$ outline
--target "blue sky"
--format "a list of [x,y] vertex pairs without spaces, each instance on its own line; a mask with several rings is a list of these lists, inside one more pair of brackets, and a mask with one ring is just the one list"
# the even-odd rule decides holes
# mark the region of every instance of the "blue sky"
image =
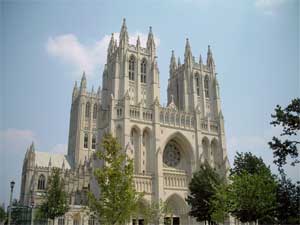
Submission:
[[[183,59],[185,39],[189,38],[193,55],[198,59],[200,52],[206,61],[207,45],[211,45],[218,73],[226,131],[228,152],[231,163],[236,151],[250,151],[262,157],[268,165],[272,163],[272,154],[267,145],[273,135],[279,134],[280,130],[272,128],[269,124],[270,116],[276,104],[287,105],[292,98],[300,95],[299,66],[299,2],[295,0],[258,0],[238,1],[204,0],[100,1],[16,1],[0,1],[0,50],[1,54],[0,67],[0,101],[0,149],[1,153],[0,188],[0,202],[8,201],[10,179],[16,180],[16,197],[19,197],[22,161],[27,147],[33,140],[38,151],[46,151],[65,152],[67,142],[72,89],[75,81],[80,79],[83,70],[87,71],[89,89],[94,85],[96,89],[102,82],[102,69],[106,59],[106,47],[111,33],[120,31],[122,17],[126,17],[129,33],[132,41],[140,34],[143,43],[147,35],[148,27],[152,26],[158,45],[157,52],[160,71],[161,93],[162,102],[166,103],[166,90],[171,49]],[[289,176],[299,180],[299,171],[295,167],[287,169]]]

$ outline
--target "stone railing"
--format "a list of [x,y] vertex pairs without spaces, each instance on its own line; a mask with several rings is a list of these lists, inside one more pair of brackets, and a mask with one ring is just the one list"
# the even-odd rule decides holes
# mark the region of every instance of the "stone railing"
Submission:
[[130,110],[129,112],[130,118],[134,120],[138,120],[146,122],[152,122],[153,118],[153,113],[152,109],[139,107],[135,106],[130,106]]
[[139,192],[143,192],[147,194],[151,194],[152,192],[152,176],[148,175],[136,175],[138,174],[134,175],[134,186],[136,191]]
[[164,169],[163,173],[164,181],[164,187],[168,189],[175,189],[186,190],[188,189],[188,185],[190,180],[189,177],[185,171],[177,170],[170,170]]
[[211,121],[208,122],[207,120],[201,120],[201,129],[207,131],[215,133],[218,133],[219,127],[217,122]]
[[171,110],[168,108],[160,108],[160,123],[166,125],[170,126],[183,128],[190,129],[194,129],[195,124],[195,120],[193,115],[189,113],[184,112],[180,112],[172,110]]

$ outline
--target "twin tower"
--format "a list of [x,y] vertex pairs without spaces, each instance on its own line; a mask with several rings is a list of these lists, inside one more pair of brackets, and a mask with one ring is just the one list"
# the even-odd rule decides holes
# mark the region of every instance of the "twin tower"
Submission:
[[[158,105],[161,110],[173,110],[177,112],[183,112],[198,116],[200,121],[206,121],[203,126],[208,126],[209,121],[216,121],[217,125],[223,119],[220,106],[219,86],[217,81],[214,61],[210,46],[208,46],[208,50],[206,64],[204,64],[201,55],[196,63],[188,38],[186,43],[183,63],[176,59],[173,50],[171,57],[169,69],[169,77],[167,90],[168,102],[168,107],[165,109],[160,105],[160,94],[159,71],[157,63],[156,48],[152,28],[150,27],[146,46],[142,46],[139,37],[135,45],[129,44],[129,38],[125,18],[121,28],[118,44],[112,33],[107,52],[107,62],[103,71],[102,90],[88,92],[86,89],[86,78],[84,73],[79,88],[76,83],[73,92],[69,135],[68,154],[74,166],[81,164],[88,160],[97,147],[104,132],[111,132],[117,136],[117,128],[119,123],[122,128],[121,135],[121,144],[126,145],[131,136],[130,131],[126,131],[125,119],[134,116],[138,119],[142,120],[147,117],[153,124],[157,123],[153,109],[154,105]],[[125,104],[128,104],[129,109],[125,109]],[[220,126],[224,126],[222,121]]]

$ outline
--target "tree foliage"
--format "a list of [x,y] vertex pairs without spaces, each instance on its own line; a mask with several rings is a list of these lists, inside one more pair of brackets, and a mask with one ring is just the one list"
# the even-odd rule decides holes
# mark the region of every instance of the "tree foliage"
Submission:
[[1,205],[0,208],[0,222],[4,221],[6,218],[6,214],[5,210]]
[[230,178],[232,183],[228,186],[227,193],[227,198],[225,198],[229,201],[227,204],[229,212],[236,217],[242,222],[250,222],[259,220],[260,221],[269,220],[274,217],[274,213],[276,204],[276,183],[273,177],[266,172],[253,174],[247,173],[246,171],[239,175],[235,175]]
[[285,108],[283,110],[281,106],[277,105],[275,109],[275,114],[270,115],[274,119],[270,124],[276,127],[277,126],[282,126],[282,132],[279,136],[287,138],[285,140],[281,140],[282,138],[277,137],[273,137],[271,142],[268,143],[270,147],[273,151],[274,163],[280,168],[287,163],[288,155],[292,160],[291,165],[295,165],[295,164],[300,162],[299,159],[299,152],[297,147],[300,143],[300,141],[295,138],[300,129],[300,98],[296,98],[291,101],[291,103]]
[[63,178],[61,178],[60,173],[60,169],[58,168],[53,168],[51,172],[51,174],[48,179],[48,182],[44,200],[39,208],[39,214],[45,218],[48,218],[53,220],[57,217],[64,215],[68,210],[69,209],[68,202],[67,194],[65,190],[65,186]]
[[286,177],[286,175],[282,173],[278,183],[276,195],[277,199],[277,203],[276,216],[278,221],[277,222],[281,224],[300,224],[300,185],[292,183],[292,181]]
[[136,208],[136,206],[141,197],[141,195],[136,192],[133,186],[133,161],[126,159],[126,154],[121,151],[121,147],[116,139],[111,134],[107,134],[103,137],[101,150],[96,152],[96,156],[104,165],[94,170],[94,176],[99,186],[100,192],[99,197],[90,191],[89,196],[89,203],[90,207],[98,217],[101,224],[106,225],[111,225],[122,224],[128,221]]
[[276,206],[276,190],[277,184],[275,178],[271,173],[270,169],[264,164],[263,160],[250,153],[237,153],[234,162],[234,167],[231,171],[230,180],[229,184],[220,186],[219,187],[212,199],[212,204],[213,212],[212,217],[219,222],[223,222],[226,214],[230,213],[243,222],[251,222],[259,220],[262,223],[267,222],[271,223],[274,221]]
[[211,168],[208,164],[200,165],[200,170],[194,174],[192,179],[189,185],[190,194],[188,196],[186,200],[191,207],[191,211],[188,213],[192,216],[195,217],[197,221],[205,221],[212,222],[212,215],[213,213],[211,199],[215,194],[218,187],[222,182],[221,178],[214,169]]
[[237,152],[234,160],[233,167],[230,171],[230,174],[233,175],[240,175],[245,171],[250,174],[255,174],[259,172],[265,171],[266,172],[270,172],[269,168],[266,166],[262,159],[263,158],[258,158],[258,157],[254,155],[250,152],[241,153]]

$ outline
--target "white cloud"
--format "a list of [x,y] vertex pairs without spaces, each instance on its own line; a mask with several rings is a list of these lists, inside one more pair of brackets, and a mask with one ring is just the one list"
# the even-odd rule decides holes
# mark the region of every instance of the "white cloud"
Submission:
[[279,7],[287,1],[285,0],[256,0],[255,3],[255,7],[261,10],[267,15],[274,15],[274,14]]
[[[90,45],[83,44],[79,40],[74,34],[65,34],[54,37],[49,37],[46,44],[46,49],[49,54],[57,58],[63,62],[69,64],[72,68],[77,77],[81,75],[82,71],[86,71],[87,76],[92,77],[96,75],[96,70],[99,71],[98,69],[103,67],[106,62],[107,50],[111,36],[112,35],[106,35],[100,40]],[[141,45],[146,47],[147,38],[147,34],[138,31],[133,34],[129,35],[129,44],[135,44],[138,36],[140,36]],[[155,37],[156,46],[159,46],[160,42],[159,38]],[[118,41],[119,37],[119,33],[114,33],[114,38]]]
[[36,143],[37,141],[36,136],[33,131],[29,130],[23,130],[11,128],[8,129],[3,131],[0,131],[0,138],[1,150],[5,153],[12,152],[16,153],[25,152],[27,147],[34,141]]

